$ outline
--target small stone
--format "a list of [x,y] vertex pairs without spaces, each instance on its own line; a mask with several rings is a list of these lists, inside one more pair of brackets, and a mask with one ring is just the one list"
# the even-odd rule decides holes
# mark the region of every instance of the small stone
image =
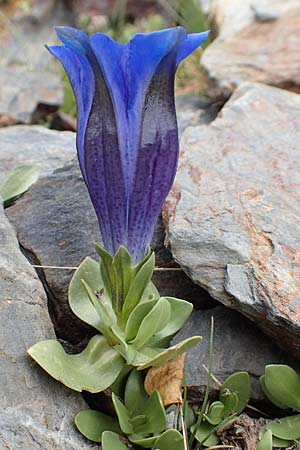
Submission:
[[181,153],[178,171],[173,190],[167,200],[164,215],[170,247],[174,258],[193,280],[208,291],[213,297],[231,308],[238,310],[252,320],[288,352],[300,357],[300,254],[299,250],[300,234],[300,152],[299,148],[300,130],[298,119],[300,112],[300,96],[283,90],[254,83],[246,83],[239,87],[214,121],[207,125],[191,127],[186,130],[181,142]]
[[0,337],[1,346],[0,365],[0,381],[2,388],[0,394],[0,448],[7,449],[38,450],[42,449],[71,450],[96,449],[94,445],[87,442],[75,429],[73,425],[73,419],[76,413],[87,407],[80,394],[72,392],[52,379],[36,365],[26,353],[28,348],[40,340],[55,338],[47,307],[47,298],[41,282],[25,257],[21,254],[15,234],[1,207],[0,212]]

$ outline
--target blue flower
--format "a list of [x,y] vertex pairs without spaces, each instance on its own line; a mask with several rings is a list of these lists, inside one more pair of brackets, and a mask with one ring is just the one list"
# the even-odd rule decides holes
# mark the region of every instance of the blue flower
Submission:
[[78,115],[77,148],[80,167],[98,218],[101,234],[105,249],[114,256],[120,245],[125,246],[131,255],[134,262],[138,262],[144,257],[152,238],[156,221],[165,199],[171,187],[175,175],[178,157],[178,134],[174,98],[174,77],[178,64],[204,42],[209,33],[189,34],[181,27],[173,28],[147,34],[137,34],[126,44],[117,43],[107,36],[99,33],[90,37],[78,30],[66,27],[58,27],[57,33],[64,46],[49,46],[49,51],[59,59],[66,71],[72,85],[76,99]]

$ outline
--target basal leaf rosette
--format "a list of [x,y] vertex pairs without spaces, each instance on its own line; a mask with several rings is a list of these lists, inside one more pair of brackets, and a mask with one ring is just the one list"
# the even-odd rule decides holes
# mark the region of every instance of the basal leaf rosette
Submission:
[[97,245],[96,250],[101,257],[100,263],[90,258],[86,258],[75,272],[69,287],[69,304],[74,314],[79,318],[93,327],[99,332],[90,341],[82,353],[74,355],[67,354],[60,343],[54,340],[49,340],[38,343],[29,349],[29,355],[53,377],[69,387],[77,391],[85,390],[94,393],[102,391],[114,383],[126,366],[134,367],[139,370],[162,365],[171,359],[185,352],[201,340],[200,336],[191,337],[169,348],[171,339],[180,329],[191,313],[193,306],[189,302],[171,297],[161,297],[151,280],[154,269],[154,254],[149,251],[141,263],[134,265],[127,250],[121,246],[114,257]]

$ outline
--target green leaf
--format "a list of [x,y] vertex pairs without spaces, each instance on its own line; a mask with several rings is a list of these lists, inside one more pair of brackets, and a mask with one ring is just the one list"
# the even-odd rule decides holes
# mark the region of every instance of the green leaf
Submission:
[[121,433],[118,423],[115,419],[107,415],[97,411],[91,410],[83,410],[78,413],[75,417],[74,421],[77,428],[83,436],[94,442],[101,442],[102,434],[105,431],[111,431],[117,433]]
[[112,330],[112,325],[116,324],[116,318],[113,314],[113,320],[112,317],[113,312],[108,310],[107,309],[102,297],[100,293],[100,298],[96,296],[96,295],[86,282],[83,280],[81,280],[88,294],[89,298],[95,309],[99,317],[100,321],[101,332],[105,337],[109,343],[109,344],[114,345],[118,343],[118,340]]
[[[71,309],[76,316],[102,333],[103,327],[103,323],[90,299],[87,291],[82,281],[86,283],[94,293],[98,293],[103,294],[104,284],[101,277],[99,263],[90,258],[85,258],[74,274],[70,283],[68,292],[69,298],[69,302]],[[114,314],[110,300],[107,295],[102,295],[101,300],[105,306],[106,309],[109,313],[112,323],[116,322],[115,314]]]
[[287,440],[278,438],[274,436],[272,436],[272,446],[276,448],[286,448],[291,446],[292,445],[292,441]]
[[[199,443],[203,445],[208,447],[218,445],[219,441],[219,439],[215,432],[212,430],[216,427],[215,426],[210,424],[207,422],[203,421],[197,428],[196,432],[195,437]],[[194,431],[196,424],[194,424],[191,428],[191,432],[195,432]]]
[[238,402],[238,397],[236,393],[228,391],[228,394],[223,396],[223,401],[222,401],[224,405],[223,416],[223,418],[226,418],[232,415],[237,408]]
[[149,398],[144,408],[144,413],[147,417],[147,424],[144,428],[140,427],[137,431],[138,434],[150,433],[157,434],[161,432],[166,429],[167,425],[167,416],[160,395],[158,391],[154,391],[152,395]]
[[159,293],[153,282],[150,281],[147,286],[143,294],[141,299],[141,303],[157,299],[161,298],[160,297]]
[[[141,352],[138,353],[136,358],[133,362],[133,365],[137,367],[138,370],[143,370],[149,367],[153,366],[158,367],[164,364],[171,359],[172,359],[187,351],[187,350],[196,345],[202,340],[202,336],[194,336],[183,341],[174,346],[167,349],[164,349],[152,358],[147,359],[147,356]],[[160,350],[156,349],[155,353]]]
[[129,450],[128,446],[127,446],[123,443],[121,441],[118,434],[116,434],[110,431],[104,431],[102,437],[102,450]]
[[5,178],[0,185],[0,197],[2,197],[4,203],[4,207],[8,207],[12,202],[29,189],[29,187],[37,181],[39,175],[40,167],[37,165],[22,165],[12,170]]
[[268,365],[265,369],[265,377],[264,381],[267,392],[270,392],[273,398],[281,404],[285,405],[297,411],[300,411],[300,379],[298,374],[291,367],[284,365]]
[[300,439],[300,414],[295,415],[279,419],[268,423],[264,428],[266,430],[270,430],[274,436],[282,439],[291,440]]
[[141,303],[138,304],[131,313],[128,319],[125,330],[126,340],[128,342],[134,339],[136,336],[143,320],[152,309],[154,307],[158,300],[156,299],[154,300],[153,300]]
[[[220,392],[220,401],[226,402],[225,398],[231,393],[236,393],[238,400],[234,408],[230,413],[240,414],[245,408],[249,401],[250,397],[250,380],[248,372],[237,372],[228,377],[222,385]],[[226,407],[226,413],[228,411]]]
[[150,281],[152,277],[155,265],[155,256],[153,252],[148,260],[142,266],[132,282],[122,308],[122,321],[125,325],[129,316],[138,303],[140,302],[146,288]]
[[184,440],[182,434],[178,431],[174,429],[169,429],[159,436],[153,445],[152,450],[184,450]]
[[152,448],[153,445],[157,439],[157,436],[156,436],[145,438],[142,436],[137,434],[133,434],[133,435],[128,436],[129,440],[133,443],[145,448]]
[[267,389],[265,383],[265,375],[262,375],[260,378],[260,384],[266,396],[273,404],[279,408],[284,409],[288,409],[288,406],[285,405],[279,402]]
[[171,315],[168,324],[158,333],[154,336],[149,343],[150,346],[155,345],[157,346],[167,338],[170,338],[174,335],[180,330],[187,319],[190,315],[193,309],[193,305],[186,301],[179,299],[171,297],[164,297],[168,301],[171,307]]
[[204,414],[205,419],[211,424],[213,425],[217,425],[222,422],[224,409],[225,409],[224,404],[220,401],[215,401],[217,402],[212,403],[207,414]]
[[126,408],[130,411],[131,414],[139,414],[143,412],[145,405],[149,398],[144,388],[144,377],[142,373],[136,370],[132,370],[128,378],[125,389],[125,396],[124,400]]
[[95,247],[96,251],[101,258],[100,265],[100,270],[102,279],[106,290],[111,300],[113,308],[116,314],[118,310],[118,287],[117,276],[115,268],[113,265],[113,258],[105,249],[100,246],[96,244]]
[[112,263],[115,268],[118,281],[118,287],[120,298],[120,308],[123,304],[129,289],[131,283],[134,276],[134,270],[132,266],[132,260],[130,254],[124,246],[120,246],[113,259]]
[[257,449],[258,450],[272,450],[272,432],[270,431],[265,431],[261,439],[258,444]]
[[129,435],[134,433],[134,430],[130,420],[131,418],[130,412],[128,410],[125,406],[113,392],[112,394],[112,399],[118,418],[118,419],[122,432]]
[[92,337],[87,346],[80,354],[70,355],[65,352],[61,344],[55,340],[48,340],[37,343],[28,350],[29,355],[47,372],[54,378],[73,390],[80,392],[84,390],[93,393],[101,392],[109,387],[116,379],[122,370],[125,364],[123,359],[116,350],[109,346],[106,340],[103,336],[97,335]]
[[168,322],[170,318],[171,312],[171,307],[169,303],[165,298],[161,297],[154,305],[150,312],[144,317],[140,325],[137,335],[131,343],[135,348],[139,349],[146,345],[150,338],[165,327]]

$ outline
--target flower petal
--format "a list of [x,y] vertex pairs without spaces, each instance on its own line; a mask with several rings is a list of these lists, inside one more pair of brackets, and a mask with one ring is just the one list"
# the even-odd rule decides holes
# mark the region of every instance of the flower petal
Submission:
[[72,49],[62,46],[52,46],[47,48],[62,64],[67,74],[73,89],[76,100],[77,106],[78,125],[77,140],[78,156],[83,176],[87,183],[84,164],[84,137],[88,119],[92,104],[94,95],[95,87],[93,72],[89,63],[85,56],[76,53]]
[[197,48],[201,46],[207,38],[210,32],[211,31],[204,31],[206,32],[198,33],[188,34],[186,40],[184,40],[179,48],[179,50],[177,58],[177,66],[184,59],[197,49]]

